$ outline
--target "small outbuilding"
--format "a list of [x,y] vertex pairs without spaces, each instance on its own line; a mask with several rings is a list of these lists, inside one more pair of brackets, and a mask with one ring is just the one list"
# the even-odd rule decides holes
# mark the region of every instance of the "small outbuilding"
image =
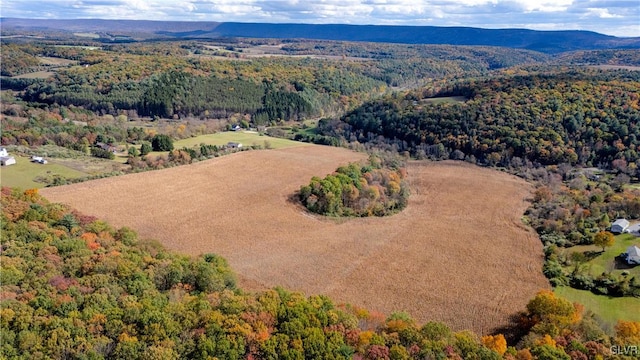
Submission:
[[47,164],[48,161],[42,157],[36,156],[32,156],[31,158],[31,162],[42,164]]
[[0,147],[0,166],[7,166],[11,165],[16,164],[16,160],[15,157],[9,155],[9,154],[6,148],[2,147],[1,149]]
[[117,152],[117,148],[114,146],[102,142],[98,142],[97,141],[96,146],[102,149],[110,152],[115,153]]
[[12,156],[4,156],[0,157],[0,166],[7,166],[11,165],[16,164],[16,159]]
[[227,147],[233,149],[238,149],[242,148],[243,145],[241,143],[237,142],[228,142]]
[[611,225],[610,232],[620,234],[625,232],[625,230],[629,227],[630,223],[629,221],[623,218],[619,219],[618,219]]
[[622,254],[622,257],[626,260],[627,264],[632,265],[640,265],[640,247],[636,246],[629,246],[626,251],[626,252]]

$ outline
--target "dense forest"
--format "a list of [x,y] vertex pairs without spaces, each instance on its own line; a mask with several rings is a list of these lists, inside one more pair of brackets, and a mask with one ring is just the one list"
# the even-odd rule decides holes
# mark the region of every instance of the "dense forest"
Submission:
[[[532,70],[522,74],[497,76],[487,80],[468,80],[436,88],[430,87],[378,100],[373,100],[346,114],[338,121],[324,120],[319,127],[321,134],[364,143],[382,141],[398,151],[408,151],[417,157],[466,159],[492,166],[509,166],[513,163],[522,164],[526,162],[544,165],[565,163],[611,169],[636,162],[639,157],[638,151],[640,128],[640,73],[636,71],[608,71],[569,68],[543,71]],[[635,168],[625,167],[624,171],[635,172]],[[437,101],[444,97],[457,97],[446,99]]]
[[[135,110],[140,116],[179,117],[225,117],[232,113],[249,113],[256,123],[267,123],[279,120],[298,120],[305,116],[321,116],[350,108],[385,91],[389,87],[415,86],[430,79],[463,75],[479,75],[493,69],[525,63],[536,63],[547,59],[545,55],[523,50],[442,46],[417,46],[409,48],[397,45],[340,43],[328,45],[324,42],[296,42],[284,46],[279,57],[231,58],[224,62],[202,50],[212,47],[201,42],[167,43],[140,43],[122,45],[59,47],[46,44],[15,44],[2,41],[3,76],[2,87],[25,92],[22,97],[25,101],[66,106],[79,106],[97,113],[117,115],[122,111]],[[39,63],[42,57],[75,61],[77,65],[58,69],[50,80],[8,77],[43,70]],[[340,55],[337,60],[292,57],[287,55],[313,54],[319,49],[327,56]],[[345,56],[358,56],[358,61],[338,61]],[[237,51],[224,53],[244,57],[240,45]],[[156,61],[159,55],[164,61]]]
[[81,214],[60,204],[48,203],[33,190],[21,191],[2,188],[2,213],[0,329],[2,334],[0,356],[4,358],[139,359],[215,358],[234,359],[414,359],[435,358],[468,359],[570,359],[626,358],[611,354],[610,346],[640,342],[640,324],[622,321],[616,325],[614,337],[608,336],[582,308],[545,291],[533,298],[522,312],[508,344],[502,333],[480,337],[468,331],[453,332],[443,324],[432,322],[417,324],[404,312],[384,315],[347,305],[337,305],[325,296],[307,296],[278,289],[248,295],[236,287],[235,278],[225,260],[211,253],[194,259],[169,252],[156,243],[139,240],[134,232],[127,228],[117,229],[98,219]]
[[640,66],[640,51],[632,50],[602,50],[598,51],[577,51],[559,54],[558,58],[562,63],[582,65],[605,66]]

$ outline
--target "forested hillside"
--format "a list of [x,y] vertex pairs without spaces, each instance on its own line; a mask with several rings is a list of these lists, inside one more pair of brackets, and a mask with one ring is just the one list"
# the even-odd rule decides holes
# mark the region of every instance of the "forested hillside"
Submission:
[[[416,86],[430,79],[463,75],[481,75],[492,69],[547,60],[544,55],[526,51],[491,48],[422,47],[413,49],[402,46],[390,46],[382,44],[326,44],[295,42],[285,47],[278,58],[266,57],[243,59],[247,43],[226,45],[238,47],[236,52],[221,52],[228,60],[212,57],[211,46],[199,42],[134,44],[125,45],[60,47],[40,44],[9,44],[2,42],[3,75],[23,75],[43,69],[39,64],[43,57],[76,61],[78,65],[58,69],[50,79],[3,77],[1,86],[23,92],[24,101],[53,105],[80,107],[98,113],[117,115],[125,110],[141,116],[160,117],[226,117],[234,113],[249,114],[257,125],[283,120],[298,120],[304,117],[325,115],[343,111],[383,93],[390,87]],[[341,61],[326,59],[296,58],[285,55],[313,54],[320,51],[326,56],[362,56],[358,61]]]
[[640,66],[640,51],[632,50],[607,50],[605,51],[579,51],[564,53],[558,56],[559,60],[565,63],[583,65],[607,65]]
[[[320,125],[321,134],[341,137],[347,140],[363,142],[383,142],[400,151],[409,151],[416,157],[471,159],[492,166],[509,166],[514,162],[521,164],[528,162],[545,165],[564,163],[612,168],[623,162],[629,164],[638,161],[640,109],[640,72],[626,71],[601,71],[575,68],[544,71],[533,70],[522,74],[504,75],[485,80],[468,80],[437,88],[429,87],[402,95],[371,101],[348,113],[338,121],[323,121]],[[438,98],[458,96],[450,101],[438,101]]]
[[116,229],[98,219],[83,215],[59,204],[48,203],[33,190],[22,192],[4,187],[2,191],[2,237],[0,302],[1,358],[152,359],[205,358],[243,359],[417,359],[432,358],[503,359],[585,359],[614,358],[609,349],[610,345],[626,345],[640,342],[640,325],[632,322],[619,322],[615,329],[616,337],[609,337],[581,307],[546,292],[539,293],[522,312],[517,328],[512,329],[512,340],[525,334],[518,343],[508,344],[500,333],[481,337],[468,331],[453,332],[441,323],[416,324],[406,313],[379,314],[350,306],[337,305],[325,296],[305,296],[279,289],[249,295],[236,288],[234,277],[225,260],[213,254],[192,258],[171,253],[152,242],[141,242],[132,230],[125,228]]

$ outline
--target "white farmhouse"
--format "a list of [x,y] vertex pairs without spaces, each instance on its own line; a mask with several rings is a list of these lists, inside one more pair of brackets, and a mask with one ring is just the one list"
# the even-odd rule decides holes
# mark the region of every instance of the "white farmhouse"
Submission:
[[640,248],[637,246],[629,246],[624,254],[625,259],[626,257],[626,262],[630,265],[640,265]]
[[0,166],[7,166],[11,165],[16,164],[16,161],[14,157],[12,156],[8,156],[6,157],[0,157]]
[[11,165],[16,164],[16,160],[15,157],[9,155],[8,150],[7,152],[6,148],[2,147],[1,149],[0,147],[0,166],[7,166]]
[[623,219],[617,219],[611,226],[610,232],[620,234],[622,233],[628,228],[630,224],[628,220],[621,218]]

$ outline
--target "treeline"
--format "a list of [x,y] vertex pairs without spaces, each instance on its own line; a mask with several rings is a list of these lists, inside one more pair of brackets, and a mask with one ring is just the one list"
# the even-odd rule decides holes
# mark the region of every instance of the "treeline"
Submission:
[[322,215],[335,216],[383,216],[395,213],[406,207],[409,194],[409,189],[405,180],[406,172],[398,158],[371,155],[366,164],[351,163],[346,166],[339,167],[334,174],[327,175],[324,179],[313,177],[309,185],[302,186],[298,194],[301,202],[308,210]]
[[287,53],[294,55],[326,55],[362,58],[375,60],[375,66],[368,67],[363,71],[366,75],[378,80],[384,81],[388,86],[397,87],[413,87],[420,86],[431,80],[461,76],[477,76],[485,73],[489,70],[504,68],[521,64],[544,63],[551,59],[544,54],[526,50],[519,50],[495,47],[468,46],[426,45],[408,45],[377,43],[329,41],[293,40],[286,43],[281,49]]
[[[350,141],[384,143],[398,151],[408,151],[417,157],[466,159],[491,166],[509,166],[513,163],[521,164],[527,161],[543,165],[565,163],[614,169],[616,161],[628,164],[634,163],[639,159],[640,133],[640,72],[622,71],[601,71],[585,69],[565,69],[528,73],[477,81],[469,80],[435,89],[429,88],[394,97],[368,102],[335,121],[326,120],[321,122],[319,128],[321,135],[337,137]],[[459,98],[437,101],[444,96],[458,96]]]
[[280,50],[295,55],[327,55],[379,59],[407,59],[412,58],[435,59],[439,60],[448,59],[473,60],[490,66],[486,68],[493,68],[508,67],[525,63],[536,63],[549,61],[551,57],[545,54],[533,51],[501,47],[481,46],[464,46],[442,45],[413,44],[407,45],[403,44],[383,43],[315,40],[287,40]]
[[88,125],[77,125],[72,121],[64,121],[63,116],[67,115],[71,116],[69,109],[62,109],[61,113],[47,112],[38,112],[28,119],[13,119],[5,116],[2,120],[3,131],[1,138],[1,145],[18,145],[35,147],[52,144],[69,149],[87,153],[100,145],[105,146],[101,150],[106,150],[106,145],[125,142],[132,144],[151,141],[153,137],[151,133],[146,131],[139,127],[121,127],[116,120],[110,123]]
[[584,65],[597,65],[640,66],[640,53],[636,50],[593,50],[591,51],[579,51],[564,53],[559,55],[558,58],[562,63]]
[[134,81],[110,84],[106,87],[97,88],[93,85],[85,82],[79,82],[67,86],[54,82],[37,81],[23,90],[22,100],[29,102],[63,106],[74,106],[83,108],[99,114],[117,114],[119,110],[135,109],[139,107],[142,96],[145,91],[146,86]]
[[[297,120],[304,116],[333,113],[351,106],[384,90],[384,83],[361,73],[360,66],[319,60],[286,58],[282,59],[259,58],[248,61],[222,61],[204,57],[193,57],[178,44],[153,43],[143,46],[139,44],[121,45],[102,48],[61,48],[49,46],[27,47],[36,54],[75,60],[81,65],[58,70],[52,79],[24,81],[2,77],[3,86],[22,92],[21,100],[52,105],[82,107],[96,113],[116,115],[125,110],[137,110],[142,116],[225,118],[237,113],[248,113],[258,125],[280,120]],[[20,73],[32,72],[34,64],[16,64]],[[21,50],[23,45],[3,45],[8,50]]]
[[226,146],[222,146],[203,144],[190,148],[184,147],[180,149],[172,149],[166,154],[156,155],[146,154],[141,152],[139,157],[130,151],[126,164],[130,165],[132,172],[138,172],[150,170],[154,170],[189,164],[195,161],[200,161],[230,154],[241,151],[247,151],[265,149],[270,149],[271,145],[268,141],[264,141],[263,144],[254,144],[243,147],[239,149]]
[[468,331],[453,332],[444,324],[433,322],[418,324],[405,313],[394,313],[387,316],[351,306],[338,306],[325,296],[306,296],[278,289],[248,295],[236,288],[234,275],[223,258],[211,253],[195,258],[170,253],[154,242],[140,242],[134,232],[127,228],[116,229],[98,219],[78,213],[62,205],[49,203],[32,190],[22,192],[4,187],[2,191],[2,230],[0,324],[1,331],[0,356],[6,358],[149,359],[215,358],[234,359],[413,359],[436,358],[471,359],[625,359],[624,355],[612,355],[611,346],[627,346],[640,343],[640,323],[621,321],[615,326],[615,337],[608,336],[582,308],[548,292],[540,292],[520,314],[517,331],[520,340],[508,343],[504,335],[498,333],[481,337]]

